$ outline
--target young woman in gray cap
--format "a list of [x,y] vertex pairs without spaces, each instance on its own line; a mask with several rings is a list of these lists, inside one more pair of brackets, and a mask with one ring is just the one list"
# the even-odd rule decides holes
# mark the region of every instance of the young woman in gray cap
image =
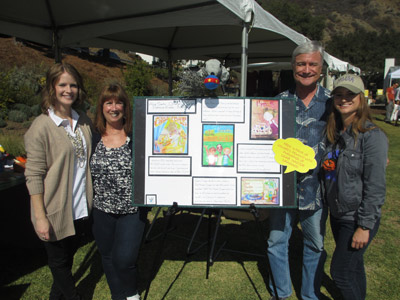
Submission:
[[346,300],[360,300],[366,298],[366,276],[364,266],[363,256],[369,244],[378,231],[381,214],[381,207],[384,202],[386,189],[385,184],[385,173],[387,161],[388,145],[387,137],[373,122],[364,95],[364,85],[360,77],[352,74],[345,74],[335,81],[332,93],[333,99],[332,109],[328,119],[326,131],[326,149],[322,162],[322,169],[323,190],[325,202],[329,207],[331,227],[336,244],[331,263],[331,272],[332,278]]

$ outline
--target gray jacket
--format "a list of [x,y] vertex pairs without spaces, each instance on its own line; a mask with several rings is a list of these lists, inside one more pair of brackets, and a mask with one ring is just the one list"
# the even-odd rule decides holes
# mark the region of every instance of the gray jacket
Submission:
[[[322,176],[324,189],[323,190],[324,198],[334,216],[339,217],[353,211],[355,213],[357,225],[372,229],[381,215],[381,207],[384,203],[386,191],[386,182],[385,177],[388,152],[388,141],[386,136],[380,129],[375,128],[364,133],[359,133],[356,143],[349,127],[339,138],[337,145],[328,145],[322,159],[322,163],[331,156],[333,150],[338,150],[337,155],[336,167],[333,174],[329,179],[326,172]],[[375,126],[370,122],[367,122],[367,127]],[[334,176],[336,180],[331,180]]]

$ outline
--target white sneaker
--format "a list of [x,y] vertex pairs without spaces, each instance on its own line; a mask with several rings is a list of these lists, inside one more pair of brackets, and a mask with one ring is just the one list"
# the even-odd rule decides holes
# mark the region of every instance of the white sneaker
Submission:
[[140,295],[139,294],[135,294],[137,295],[130,296],[125,299],[129,300],[140,300]]

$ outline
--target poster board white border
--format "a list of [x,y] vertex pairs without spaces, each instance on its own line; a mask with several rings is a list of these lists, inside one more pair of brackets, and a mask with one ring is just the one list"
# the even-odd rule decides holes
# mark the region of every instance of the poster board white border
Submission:
[[[262,104],[270,102],[279,102],[277,113],[273,112],[279,132],[278,138],[286,138],[295,136],[295,101],[291,99],[267,98],[257,97],[199,98],[168,97],[164,98],[154,97],[137,97],[134,101],[134,111],[135,117],[133,138],[135,143],[133,153],[134,166],[132,172],[134,179],[132,185],[133,192],[132,201],[135,206],[170,206],[176,203],[181,207],[244,208],[240,201],[242,176],[252,178],[278,178],[279,203],[266,205],[255,202],[255,206],[266,207],[296,207],[295,172],[285,174],[283,167],[271,161],[272,153],[272,146],[278,136],[251,138],[251,128],[254,123],[254,111],[251,107],[251,103],[257,101]],[[154,154],[154,116],[187,117],[187,151],[180,153],[162,153]],[[205,133],[203,127],[211,124],[211,128],[225,125],[232,126],[234,130],[231,140],[231,157],[225,160],[232,159],[232,165],[218,165],[219,161],[215,159],[216,166],[204,165],[205,147]],[[199,195],[199,183],[211,183],[210,178],[217,182],[226,183],[231,186],[234,178],[235,188],[231,187],[229,194],[230,199],[224,197],[208,199]],[[238,159],[249,159],[249,155],[261,155],[265,151],[269,152],[268,159],[260,159],[260,163],[256,166],[246,166],[238,163]],[[233,104],[233,115],[230,117],[217,106],[222,103],[225,108],[227,103]],[[223,135],[218,135],[216,140],[207,139],[210,145],[220,143]],[[207,102],[212,104],[207,110],[206,119],[203,109]],[[211,107],[217,103],[216,111]],[[175,161],[179,166],[174,169]],[[251,148],[257,149],[252,153]],[[185,134],[185,129],[180,131]]]

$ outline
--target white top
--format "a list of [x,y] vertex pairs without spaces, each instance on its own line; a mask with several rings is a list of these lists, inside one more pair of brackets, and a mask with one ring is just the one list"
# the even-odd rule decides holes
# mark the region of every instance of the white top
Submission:
[[[75,220],[83,218],[88,216],[88,211],[86,195],[86,175],[85,168],[79,167],[79,163],[77,158],[75,154],[74,170],[73,183],[73,219]],[[66,131],[72,136],[75,137],[76,135],[75,131],[79,117],[79,115],[76,111],[72,109],[72,129],[69,120],[61,118],[55,114],[53,108],[50,107],[48,110],[49,116],[54,122],[58,126],[63,126]],[[82,132],[80,128],[78,128],[79,134],[81,135],[85,154],[85,158],[86,156],[87,149],[85,140]]]

